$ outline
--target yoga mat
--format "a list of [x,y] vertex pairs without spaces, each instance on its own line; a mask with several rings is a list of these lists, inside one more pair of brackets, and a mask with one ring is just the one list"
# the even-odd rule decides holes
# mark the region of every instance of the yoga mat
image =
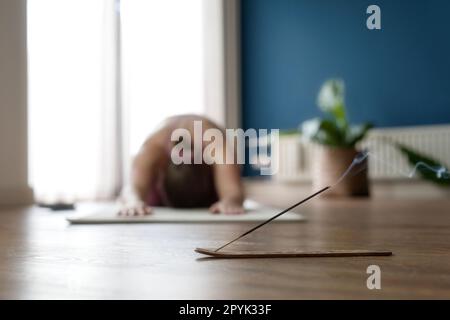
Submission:
[[[207,208],[195,209],[178,209],[163,207],[154,207],[152,214],[144,216],[118,216],[119,206],[115,205],[104,206],[101,208],[87,212],[77,213],[66,218],[71,224],[106,224],[129,223],[204,223],[227,222],[255,222],[264,221],[280,211],[280,209],[271,207],[264,206],[252,201],[246,200],[244,204],[245,210],[245,214],[236,215],[214,214],[210,213]],[[288,221],[297,222],[305,220],[304,216],[298,213],[289,212],[273,222],[284,222]]]

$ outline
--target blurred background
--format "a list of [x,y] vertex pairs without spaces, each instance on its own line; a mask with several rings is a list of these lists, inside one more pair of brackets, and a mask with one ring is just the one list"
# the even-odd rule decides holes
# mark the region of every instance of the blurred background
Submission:
[[[166,116],[183,113],[204,114],[228,128],[282,129],[280,141],[271,150],[280,154],[278,174],[263,182],[258,178],[247,178],[247,188],[264,193],[265,185],[274,184],[295,188],[309,188],[342,168],[330,161],[330,150],[361,150],[367,147],[376,154],[378,161],[369,160],[368,181],[353,182],[359,186],[371,183],[373,195],[396,196],[448,196],[447,184],[434,181],[437,176],[420,171],[410,179],[414,164],[423,160],[436,170],[449,167],[450,158],[450,26],[446,21],[450,3],[444,0],[379,1],[381,30],[369,30],[366,25],[368,1],[290,0],[0,0],[0,203],[7,204],[38,202],[49,203],[114,199],[128,181],[130,161],[145,139]],[[319,93],[327,89],[327,80],[343,85],[341,106],[346,118],[332,118],[336,130],[332,134],[323,124],[330,116],[318,100]],[[303,126],[306,120],[322,118],[312,135],[306,137]],[[256,169],[246,165],[243,175],[251,177],[257,174]],[[344,196],[370,193],[349,187]],[[368,123],[360,136],[356,137],[357,125]]]

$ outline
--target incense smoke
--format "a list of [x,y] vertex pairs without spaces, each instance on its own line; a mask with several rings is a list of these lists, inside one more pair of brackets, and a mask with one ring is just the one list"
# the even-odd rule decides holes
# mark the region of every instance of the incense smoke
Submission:
[[412,170],[409,174],[408,177],[412,178],[415,174],[417,170],[419,167],[423,167],[435,173],[437,178],[442,179],[449,179],[450,177],[450,173],[445,167],[441,166],[431,166],[421,161],[417,162]]
[[[357,154],[350,165],[349,166],[333,186],[333,187],[340,183],[343,180],[350,174],[353,176],[359,173],[367,168],[367,161],[364,161],[368,158],[369,154],[369,151],[365,150]],[[360,166],[359,169],[355,167]]]

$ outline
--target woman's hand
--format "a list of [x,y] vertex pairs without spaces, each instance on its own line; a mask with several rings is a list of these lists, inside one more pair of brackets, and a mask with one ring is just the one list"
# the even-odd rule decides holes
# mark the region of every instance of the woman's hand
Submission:
[[152,213],[152,208],[149,206],[143,203],[139,203],[139,204],[128,206],[124,206],[118,213],[119,216],[144,216],[148,215]]
[[210,212],[217,214],[217,213],[230,214],[242,214],[245,212],[242,203],[238,201],[222,200],[220,200],[214,204],[209,208]]

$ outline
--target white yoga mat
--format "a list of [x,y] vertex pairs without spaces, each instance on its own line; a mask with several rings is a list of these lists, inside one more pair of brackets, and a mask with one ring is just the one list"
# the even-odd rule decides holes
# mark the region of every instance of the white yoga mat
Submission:
[[[79,213],[66,218],[72,224],[105,224],[128,223],[187,223],[242,222],[253,222],[264,221],[268,219],[281,211],[283,209],[264,206],[248,200],[244,202],[245,214],[236,215],[214,214],[210,213],[207,209],[178,209],[162,207],[154,207],[152,214],[144,216],[119,216],[117,213],[119,208],[115,205],[105,206],[101,209],[97,209],[87,213]],[[272,221],[276,222],[290,221],[294,222],[305,221],[304,216],[298,213],[289,212]]]

